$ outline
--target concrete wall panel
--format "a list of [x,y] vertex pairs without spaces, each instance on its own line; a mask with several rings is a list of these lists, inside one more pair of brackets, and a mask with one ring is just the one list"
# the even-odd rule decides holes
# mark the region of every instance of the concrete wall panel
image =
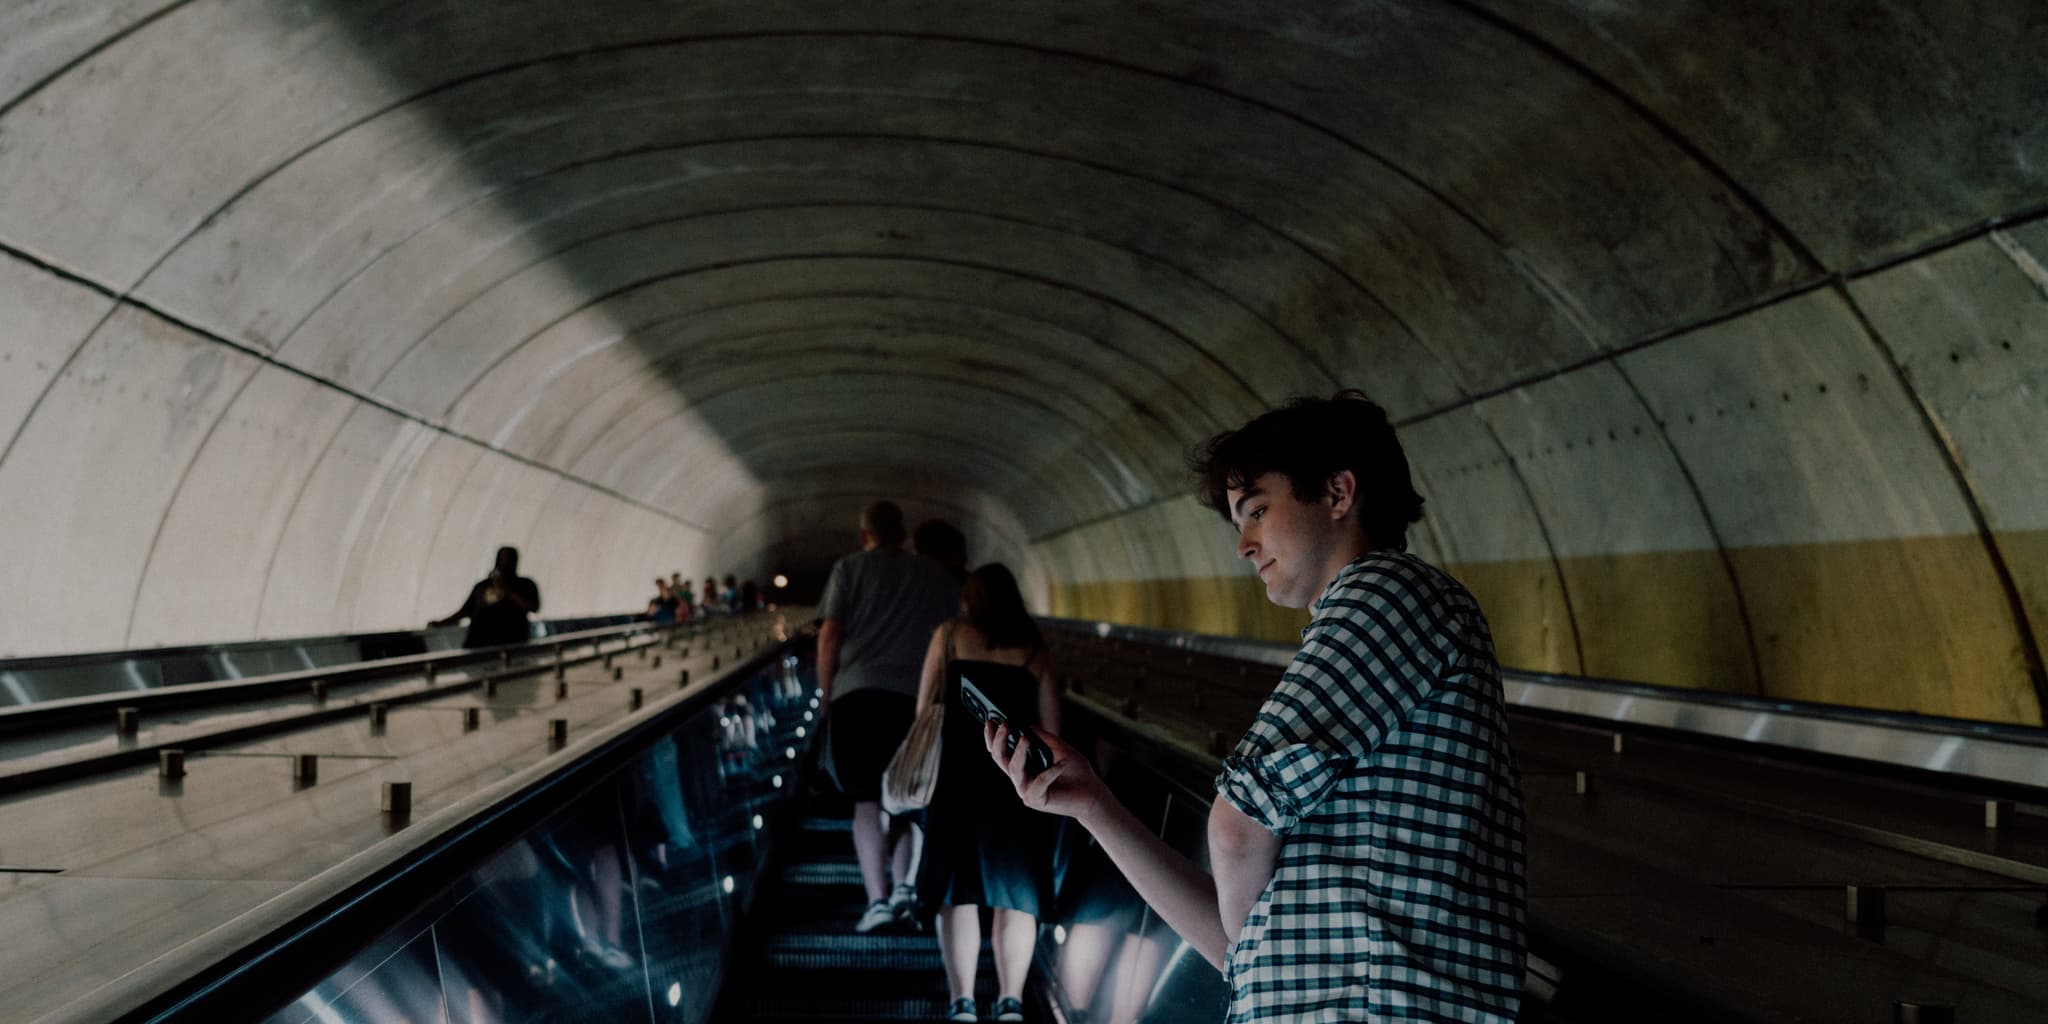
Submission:
[[1424,516],[1431,520],[1432,536],[1444,565],[1477,596],[1492,626],[1498,656],[1503,664],[1538,671],[1581,672],[1578,634],[1553,550],[1516,462],[1523,453],[1503,451],[1487,422],[1468,408],[1410,425],[1399,432],[1409,457],[1416,486],[1425,498]]
[[124,310],[116,314],[86,343],[21,430],[0,471],[0,563],[12,566],[13,585],[0,601],[0,652],[20,655],[121,647],[144,561],[184,469],[205,437],[205,430],[257,366],[255,360],[193,336],[150,315]]
[[1757,685],[1746,622],[1725,560],[1692,486],[1672,452],[1661,427],[1626,380],[1611,364],[1602,363],[1483,402],[1476,408],[1507,452],[1478,452],[1470,462],[1430,468],[1433,479],[1497,475],[1510,454],[1547,529],[1570,599],[1587,675],[1752,693]]
[[2038,649],[2048,649],[2048,505],[2040,491],[2048,476],[2048,270],[2048,224],[2037,224],[1964,244],[1856,283],[1851,291],[1889,347],[1914,391],[1935,417],[1977,502],[2018,594]]
[[233,641],[259,635],[265,581],[289,516],[322,449],[357,401],[311,380],[268,366],[260,368],[220,417],[187,468],[150,549],[123,644],[133,646],[186,643],[199,639]]
[[1726,545],[1749,604],[1765,691],[1783,696],[1972,717],[2039,720],[2011,617],[1941,451],[1880,351],[1836,293],[1822,290],[1623,358],[1693,474]]
[[258,636],[306,635],[354,629],[357,585],[361,575],[352,570],[382,509],[375,503],[401,455],[425,438],[415,425],[382,409],[358,404],[325,447],[295,501],[265,580]]
[[17,259],[0,256],[0,307],[8,311],[0,321],[0,446],[15,441],[21,427],[65,364],[111,307],[112,301],[84,287],[73,284]]

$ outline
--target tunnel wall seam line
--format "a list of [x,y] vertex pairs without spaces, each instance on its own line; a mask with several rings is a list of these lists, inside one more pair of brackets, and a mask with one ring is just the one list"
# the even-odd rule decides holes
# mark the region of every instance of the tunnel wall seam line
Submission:
[[[547,473],[561,476],[603,495],[627,503],[697,531],[706,533],[709,528],[679,517],[672,512],[615,491],[520,454],[470,436],[391,403],[275,357],[269,353],[199,325],[137,297],[122,294],[97,281],[60,267],[0,240],[0,254],[8,255],[70,282],[86,287],[113,302],[107,314],[88,332],[65,364],[65,368],[116,312],[124,308],[139,311],[194,336],[241,353],[267,365],[346,396],[366,405],[443,435],[490,451]],[[41,395],[23,416],[22,430],[26,427],[41,403]],[[11,439],[6,449],[0,449],[0,463],[15,443]],[[52,386],[64,373],[63,367],[52,378]]]
[[2025,601],[1986,514],[1979,492],[1965,466],[1963,455],[1942,417],[1911,382],[1897,358],[1896,351],[1853,296],[1846,279],[1838,278],[1831,287],[1848,309],[1896,383],[1911,399],[1911,404],[1940,457],[1969,516],[2006,603],[2017,642],[2037,702],[2036,715],[2048,722],[2048,672]]
[[1657,436],[1661,439],[1693,498],[1718,559],[1730,584],[1752,668],[1756,695],[1765,696],[1768,692],[1754,625],[1740,576],[1705,495],[1664,420],[1656,414],[1640,387],[1618,358],[1612,365],[1650,419]]
[[1475,20],[1494,25],[1499,31],[1566,68],[1617,101],[1739,199],[1743,205],[1785,243],[1809,271],[1826,269],[1824,264],[1799,235],[1783,222],[1773,210],[1687,135],[1631,93],[1561,47],[1523,25],[1467,0],[1441,0],[1446,6],[1459,10]]
[[221,425],[228,420],[230,413],[262,372],[263,364],[257,364],[247,373],[227,402],[222,404],[220,413],[214,417],[183,466],[165,502],[163,514],[158,517],[142,561],[128,607],[127,620],[122,633],[124,647],[133,646],[134,634],[142,598],[159,545],[194,469],[202,460],[209,445]]
[[0,120],[4,118],[50,85],[67,76],[81,66],[158,21],[192,4],[195,0],[174,0],[169,4],[95,43],[69,61],[26,87],[14,96],[0,103]]

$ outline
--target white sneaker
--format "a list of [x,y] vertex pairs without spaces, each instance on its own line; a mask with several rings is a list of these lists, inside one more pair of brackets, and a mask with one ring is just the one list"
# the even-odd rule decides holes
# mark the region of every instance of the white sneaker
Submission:
[[869,905],[853,929],[858,933],[864,934],[895,921],[897,916],[895,911],[888,900],[877,900]]
[[898,885],[893,890],[887,901],[895,920],[904,923],[915,924],[916,890],[910,885]]

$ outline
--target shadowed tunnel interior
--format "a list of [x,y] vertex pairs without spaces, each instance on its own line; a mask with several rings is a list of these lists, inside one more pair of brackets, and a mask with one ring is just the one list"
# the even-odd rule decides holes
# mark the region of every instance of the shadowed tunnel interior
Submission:
[[1009,561],[1042,611],[1144,625],[1285,639],[1303,620],[1268,606],[1214,517],[1190,498],[1187,447],[1291,396],[1362,387],[1397,419],[1429,507],[1411,543],[1473,588],[1511,667],[2040,725],[2048,607],[2048,115],[2036,79],[2048,18],[2036,5],[1968,1],[1872,7],[1422,0],[1311,5],[874,4],[182,1],[13,5],[0,16],[0,447],[0,656],[402,627],[447,613],[499,543],[519,544],[553,615],[635,608],[653,573],[816,576],[851,545],[857,508],[884,495],[965,527],[974,561]]

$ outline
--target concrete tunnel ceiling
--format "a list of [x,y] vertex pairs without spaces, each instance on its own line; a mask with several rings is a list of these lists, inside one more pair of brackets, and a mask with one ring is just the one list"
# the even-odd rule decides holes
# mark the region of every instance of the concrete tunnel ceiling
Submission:
[[1216,522],[1188,498],[1187,446],[1293,395],[1362,386],[1400,421],[1430,508],[1412,543],[1473,586],[1490,613],[1504,663],[1525,668],[2040,725],[2048,585],[2048,105],[2037,81],[2048,16],[2037,4],[1952,2],[1868,7],[1424,0],[1306,5],[631,3],[52,0],[0,10],[0,543],[0,655],[411,626],[448,611],[500,541],[521,544],[555,614],[633,608],[653,571],[755,575],[821,564],[850,543],[853,512],[878,495],[966,526],[977,558],[1010,561],[1045,611],[1283,639],[1303,620],[1265,605]]

